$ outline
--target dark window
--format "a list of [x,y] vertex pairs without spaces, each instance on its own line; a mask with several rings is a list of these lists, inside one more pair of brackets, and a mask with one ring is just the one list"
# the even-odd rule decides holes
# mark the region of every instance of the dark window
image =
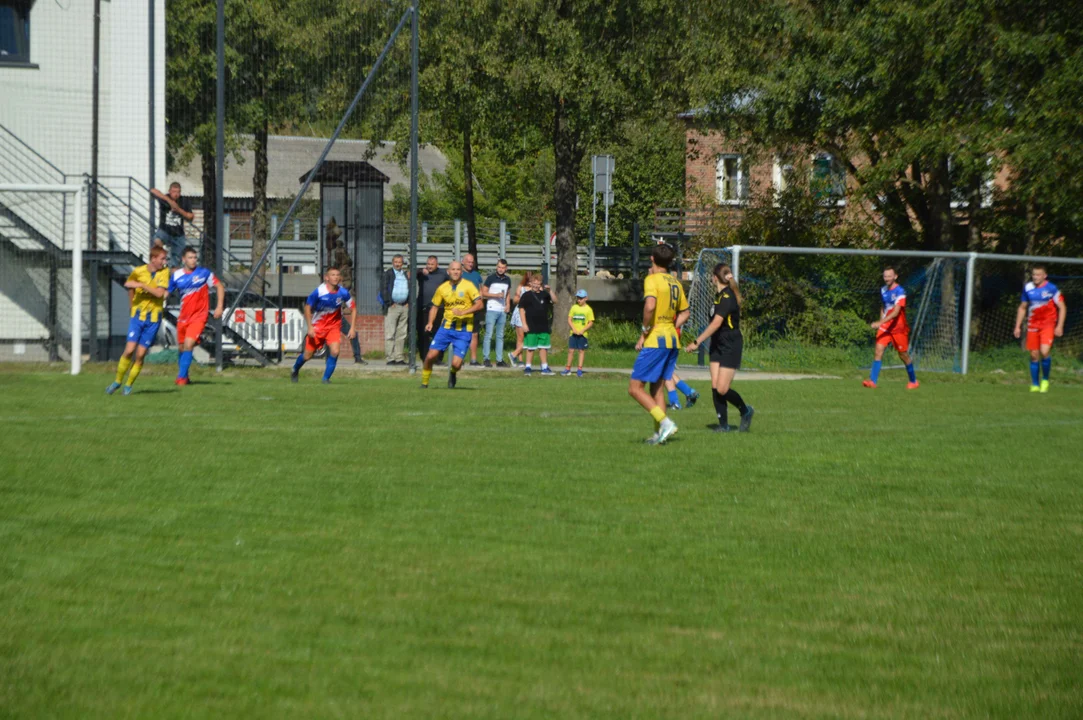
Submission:
[[32,3],[30,0],[0,0],[0,64],[7,63],[30,63],[30,11]]

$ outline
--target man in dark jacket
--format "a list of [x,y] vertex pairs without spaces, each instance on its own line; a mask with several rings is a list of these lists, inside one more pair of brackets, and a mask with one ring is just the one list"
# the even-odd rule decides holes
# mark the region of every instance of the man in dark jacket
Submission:
[[404,348],[408,330],[409,306],[409,290],[410,272],[404,268],[404,257],[397,253],[392,260],[392,267],[385,271],[382,279],[380,292],[385,313],[385,357],[388,365],[407,365]]
[[[449,279],[445,270],[439,268],[438,257],[430,255],[427,259],[426,267],[417,272],[418,294],[417,334],[418,340],[418,351],[423,360],[427,355],[434,333],[426,333],[425,328],[428,321],[429,310],[434,306],[432,300],[437,288]],[[440,325],[443,312],[443,308],[439,306],[436,319],[433,324],[434,332]]]

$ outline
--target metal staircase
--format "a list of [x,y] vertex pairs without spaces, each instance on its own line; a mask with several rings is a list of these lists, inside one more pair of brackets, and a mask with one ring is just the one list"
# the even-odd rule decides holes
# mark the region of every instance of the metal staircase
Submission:
[[[0,251],[16,254],[27,262],[28,268],[10,299],[29,312],[31,308],[48,308],[39,322],[49,328],[49,357],[57,360],[60,349],[70,349],[70,330],[59,320],[58,305],[71,302],[71,275],[60,271],[70,268],[73,218],[69,200],[64,195],[7,192],[0,195]],[[106,269],[109,283],[123,284],[134,267],[144,264],[150,249],[150,221],[145,210],[136,209],[135,202],[149,199],[150,190],[132,177],[100,177],[96,190],[98,248],[83,251],[84,261],[92,266]],[[0,182],[50,184],[90,183],[89,177],[66,174],[4,126],[0,124]],[[272,364],[265,354],[228,326],[223,325],[223,335],[233,347],[223,348],[231,360],[234,348],[265,366]],[[229,301],[235,299],[245,274],[228,272],[221,277]],[[277,310],[277,304],[256,292],[245,292],[253,304]],[[214,331],[210,322],[201,340],[205,347],[214,345]],[[166,305],[165,320],[175,326],[178,307]],[[91,307],[90,298],[84,297],[84,307]],[[195,227],[201,238],[203,230]]]

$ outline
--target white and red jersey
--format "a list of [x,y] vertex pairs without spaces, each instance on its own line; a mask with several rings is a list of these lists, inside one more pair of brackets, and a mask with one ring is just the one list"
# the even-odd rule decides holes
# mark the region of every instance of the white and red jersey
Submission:
[[1026,284],[1021,297],[1022,302],[1028,303],[1027,316],[1028,331],[1055,327],[1058,317],[1057,302],[1063,302],[1062,296],[1057,286],[1045,280],[1041,285],[1035,285],[1032,281]]
[[900,308],[898,315],[890,321],[880,324],[880,332],[901,333],[909,333],[909,327],[906,316],[906,293],[904,288],[896,283],[893,287],[884,286],[881,290],[882,305],[881,320],[896,307]]
[[209,311],[209,288],[218,285],[219,281],[211,270],[203,267],[196,267],[193,271],[182,268],[175,270],[170,278],[169,293],[176,292],[181,296],[181,305],[178,322],[187,322],[193,319],[204,319]]
[[318,331],[340,326],[342,319],[342,307],[354,308],[354,301],[348,290],[341,286],[333,289],[325,283],[317,287],[306,299],[305,304],[312,308],[312,327]]

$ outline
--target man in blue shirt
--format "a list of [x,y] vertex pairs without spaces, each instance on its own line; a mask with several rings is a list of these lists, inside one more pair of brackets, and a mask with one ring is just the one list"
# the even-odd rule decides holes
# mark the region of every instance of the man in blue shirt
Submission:
[[392,266],[384,274],[381,290],[385,313],[385,357],[388,365],[407,365],[404,350],[405,342],[407,337],[409,313],[409,289],[410,273],[404,267],[404,257],[398,253],[392,260]]

